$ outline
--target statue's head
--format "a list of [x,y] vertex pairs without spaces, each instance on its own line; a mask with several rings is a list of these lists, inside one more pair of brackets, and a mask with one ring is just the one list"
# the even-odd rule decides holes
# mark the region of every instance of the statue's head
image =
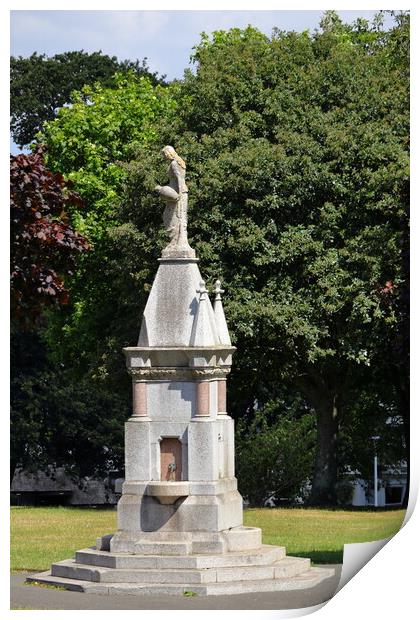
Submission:
[[165,146],[162,150],[163,155],[168,159],[171,160],[175,159],[176,153],[175,149],[171,146],[167,145],[169,146]]
[[171,161],[175,160],[184,170],[186,167],[186,165],[183,159],[178,155],[173,147],[169,145],[166,145],[162,150],[162,152],[166,159],[167,159]]

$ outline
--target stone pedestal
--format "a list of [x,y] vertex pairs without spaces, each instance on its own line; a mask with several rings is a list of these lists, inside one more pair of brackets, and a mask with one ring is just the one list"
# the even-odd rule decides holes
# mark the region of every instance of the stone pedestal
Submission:
[[98,538],[96,548],[77,551],[75,559],[56,563],[47,572],[34,575],[29,579],[84,591],[104,593],[153,593],[180,594],[190,591],[200,594],[217,594],[309,588],[335,573],[331,569],[311,568],[308,559],[286,557],[284,548],[262,545],[260,528],[243,527],[242,499],[237,489],[234,467],[234,424],[227,413],[226,379],[231,367],[233,352],[222,306],[220,282],[216,283],[216,297],[212,307],[193,252],[170,251],[162,259],[145,309],[137,346],[124,349],[128,371],[133,380],[133,412],[125,427],[125,479],[118,507],[118,528],[116,533]]
[[[242,526],[242,501],[234,474],[234,445],[233,420],[226,414],[226,378],[229,372],[234,348],[226,338],[227,331],[223,311],[216,316],[201,278],[196,258],[162,258],[144,314],[138,346],[125,349],[127,368],[133,379],[133,415],[126,424],[126,477],[118,507],[118,530],[110,541],[110,550],[131,553],[141,545],[144,549],[144,533],[150,545],[153,539],[159,544],[162,532],[172,532],[173,536],[190,534],[192,547],[214,551],[226,548],[226,542],[221,533]],[[248,547],[249,530],[243,529],[244,548]]]

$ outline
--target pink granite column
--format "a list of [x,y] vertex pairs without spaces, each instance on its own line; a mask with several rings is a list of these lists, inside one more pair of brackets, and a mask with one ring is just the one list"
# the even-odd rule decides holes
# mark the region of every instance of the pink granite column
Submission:
[[197,394],[196,411],[196,416],[209,416],[210,414],[209,386],[209,381],[198,381],[196,385],[197,385],[197,389],[196,396]]
[[218,406],[217,411],[218,409],[218,414],[224,414],[227,412],[226,391],[226,379],[219,379],[218,382]]
[[133,416],[147,416],[147,385],[145,381],[139,381],[133,380]]

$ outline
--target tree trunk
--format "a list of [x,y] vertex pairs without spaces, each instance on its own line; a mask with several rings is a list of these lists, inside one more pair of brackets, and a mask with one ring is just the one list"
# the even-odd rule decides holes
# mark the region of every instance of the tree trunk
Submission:
[[13,479],[17,465],[17,460],[11,457],[10,460],[10,488],[12,485]]
[[309,500],[309,505],[335,505],[337,500],[336,494],[337,472],[337,448],[338,426],[339,404],[339,394],[333,393],[322,397],[318,399],[313,399],[317,415],[317,438],[315,466],[311,492]]

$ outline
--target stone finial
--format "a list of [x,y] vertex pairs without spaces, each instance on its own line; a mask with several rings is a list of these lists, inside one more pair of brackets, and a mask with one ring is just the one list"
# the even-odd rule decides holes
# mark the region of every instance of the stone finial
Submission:
[[215,297],[213,307],[218,335],[221,344],[227,345],[231,346],[231,342],[223,308],[221,295],[225,292],[221,287],[221,281],[218,279],[215,284]]
[[208,297],[208,291],[203,280],[200,280],[199,285],[195,292],[199,294],[198,306],[196,310],[191,335],[190,346],[214,346],[219,344],[218,332],[214,313]]
[[224,289],[221,288],[221,282],[218,278],[215,283],[215,301],[221,301],[221,294],[225,293]]
[[199,288],[195,291],[200,294],[199,301],[201,301],[204,299],[204,295],[208,294],[208,290],[206,288],[204,280],[201,280],[199,283]]

